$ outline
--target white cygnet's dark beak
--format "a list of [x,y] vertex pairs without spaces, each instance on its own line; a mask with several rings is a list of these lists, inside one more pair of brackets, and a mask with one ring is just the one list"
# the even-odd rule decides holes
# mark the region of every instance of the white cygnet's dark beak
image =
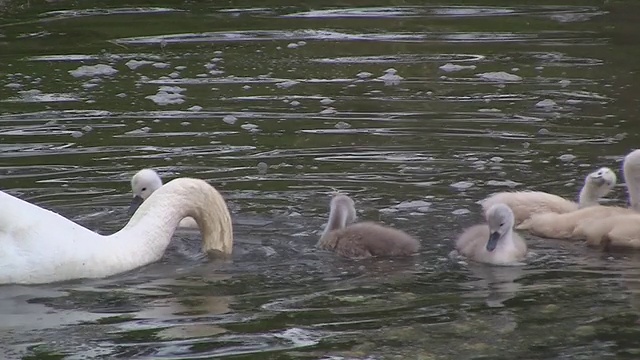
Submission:
[[139,207],[144,201],[144,199],[143,198],[139,196],[135,196],[132,200],[130,204],[130,206],[128,212],[130,216],[134,214]]
[[500,238],[500,233],[496,231],[491,233],[488,241],[486,247],[487,251],[491,252],[492,251],[496,248],[498,241]]

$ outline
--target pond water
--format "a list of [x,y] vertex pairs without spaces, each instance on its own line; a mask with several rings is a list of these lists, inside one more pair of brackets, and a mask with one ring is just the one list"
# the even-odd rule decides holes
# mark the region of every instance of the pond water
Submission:
[[[496,191],[536,188],[574,199],[585,175],[599,166],[610,166],[620,174],[620,159],[638,145],[640,6],[634,1],[531,2],[481,1],[434,2],[377,0],[368,3],[337,1],[185,2],[181,1],[91,2],[33,0],[0,2],[0,189],[66,216],[100,233],[112,233],[126,224],[130,176],[143,167],[155,168],[166,180],[180,176],[202,177],[218,188],[228,201],[234,221],[235,244],[232,262],[209,261],[199,254],[199,233],[179,230],[161,262],[107,279],[72,281],[44,286],[0,286],[0,353],[2,358],[293,359],[575,359],[638,358],[640,354],[640,256],[633,253],[605,254],[574,243],[525,236],[535,256],[523,267],[498,268],[461,263],[447,258],[453,241],[463,228],[483,220],[477,201]],[[405,230],[422,240],[422,253],[412,259],[348,261],[313,248],[327,217],[329,194],[336,188],[355,198],[361,219],[377,220]],[[622,178],[610,201],[624,205],[626,195]]]

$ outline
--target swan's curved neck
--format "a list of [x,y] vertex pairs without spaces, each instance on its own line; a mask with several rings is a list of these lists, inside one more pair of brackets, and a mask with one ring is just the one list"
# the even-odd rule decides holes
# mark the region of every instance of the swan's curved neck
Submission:
[[186,182],[176,179],[156,191],[145,201],[123,229],[111,236],[116,239],[127,239],[128,244],[122,244],[130,250],[138,249],[153,259],[161,257],[164,252],[181,220],[187,217],[193,217],[198,224],[202,235],[202,250],[206,253],[212,255],[229,255],[232,251],[232,225],[230,215],[225,202],[219,192],[205,182],[200,180],[190,179]]

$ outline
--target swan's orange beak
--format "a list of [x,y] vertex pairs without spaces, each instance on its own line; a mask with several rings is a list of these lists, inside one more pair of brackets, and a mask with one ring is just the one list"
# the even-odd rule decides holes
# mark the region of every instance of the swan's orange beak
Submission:
[[130,204],[129,211],[128,210],[129,216],[130,216],[134,214],[139,207],[143,202],[144,200],[143,198],[139,196],[135,196],[132,200]]
[[496,248],[498,241],[500,237],[500,233],[496,231],[497,232],[492,232],[486,246],[487,251],[491,252],[492,251]]

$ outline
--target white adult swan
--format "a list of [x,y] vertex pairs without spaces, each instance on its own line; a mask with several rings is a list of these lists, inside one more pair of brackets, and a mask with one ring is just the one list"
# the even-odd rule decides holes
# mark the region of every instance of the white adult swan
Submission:
[[[529,230],[532,234],[548,238],[581,240],[587,237],[584,232],[587,229],[586,224],[590,222],[600,222],[609,221],[614,222],[618,220],[607,220],[618,215],[637,214],[640,209],[640,150],[635,150],[628,154],[623,161],[623,174],[627,188],[629,200],[629,208],[614,206],[595,206],[577,210],[573,212],[562,214],[558,214],[548,213],[535,215],[517,227],[518,229]],[[593,233],[602,231],[595,229]],[[580,225],[585,223],[585,227]]]
[[586,176],[583,186],[579,194],[579,202],[577,203],[549,193],[537,191],[499,192],[488,197],[480,202],[485,213],[494,205],[499,203],[503,203],[510,207],[514,214],[514,223],[516,226],[528,219],[534,214],[543,213],[568,213],[583,208],[598,205],[598,200],[610,192],[616,184],[617,178],[614,172],[610,169],[606,167],[602,167]]
[[199,225],[203,239],[202,250],[209,254],[230,255],[232,250],[232,225],[230,215],[224,200],[217,190],[201,179],[179,178],[168,183],[155,192],[142,204],[123,229],[109,236],[97,234],[51,211],[44,209],[0,191],[0,269],[0,284],[16,283],[27,284],[46,283],[81,278],[101,278],[128,271],[159,260],[167,247],[180,220],[187,216],[195,218]]
[[499,203],[492,206],[486,213],[487,224],[482,224],[473,226],[465,230],[457,239],[455,246],[458,253],[474,261],[479,262],[497,265],[513,265],[517,264],[526,258],[527,250],[527,246],[525,242],[518,234],[513,231],[514,217],[513,213],[510,207],[504,204]]
[[[161,178],[153,169],[142,169],[133,176],[131,180],[131,187],[133,196],[128,213],[133,214],[140,205],[155,191],[162,187],[163,183]],[[186,217],[180,221],[179,228],[186,228],[197,229],[198,225],[192,217]]]
[[329,219],[321,237],[316,246],[319,248],[336,252],[340,256],[352,258],[361,258],[375,256],[409,256],[418,252],[420,245],[416,239],[402,231],[370,222],[353,223],[356,219],[356,213],[354,201],[346,195],[338,194],[333,197],[330,203],[330,210]]

